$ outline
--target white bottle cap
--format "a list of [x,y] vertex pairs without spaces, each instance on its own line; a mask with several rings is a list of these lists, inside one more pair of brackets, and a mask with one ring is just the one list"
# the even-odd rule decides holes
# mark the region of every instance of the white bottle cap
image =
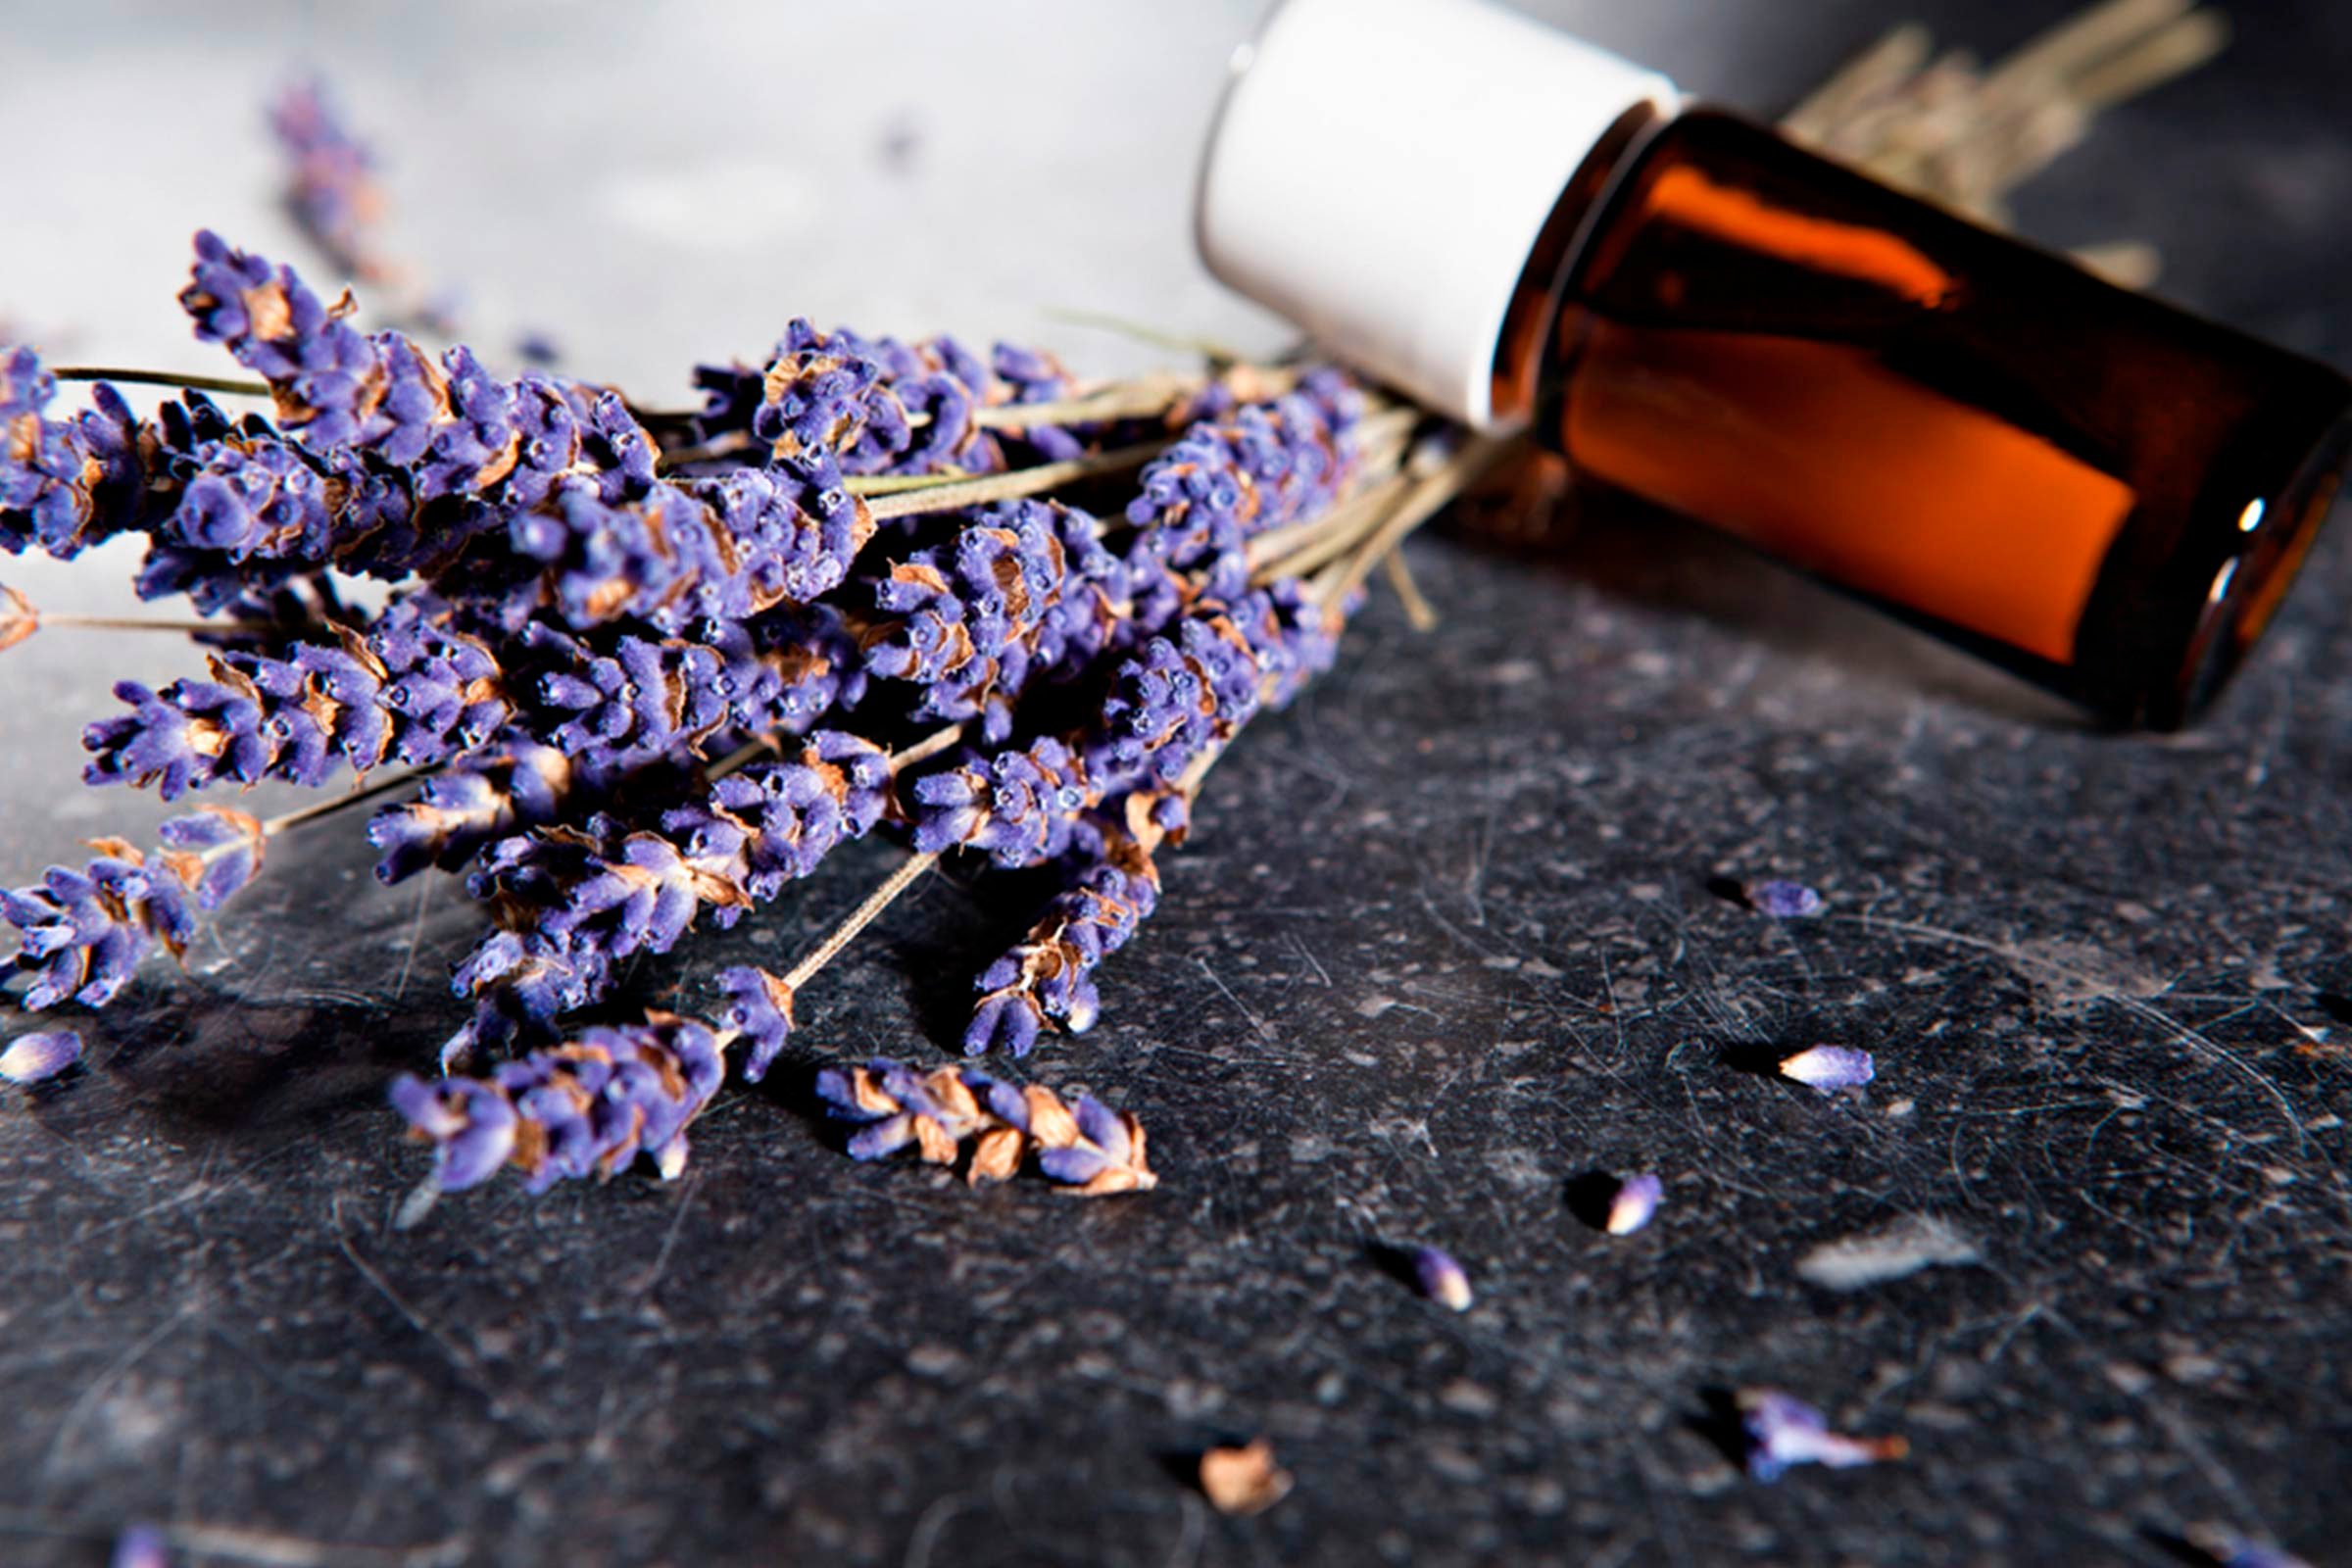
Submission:
[[1473,427],[1491,426],[1494,360],[1508,307],[1544,224],[1589,155],[1630,111],[1646,102],[1670,113],[1681,100],[1671,80],[1484,0],[1286,0],[1240,53],[1200,173],[1197,240],[1207,266],[1223,282],[1301,325],[1329,352]]

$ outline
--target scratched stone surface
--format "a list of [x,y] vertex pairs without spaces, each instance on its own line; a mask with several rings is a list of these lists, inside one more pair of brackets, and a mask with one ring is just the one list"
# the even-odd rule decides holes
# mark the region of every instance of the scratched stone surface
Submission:
[[[381,1096],[454,1022],[442,979],[477,927],[454,883],[379,889],[353,822],[295,838],[176,971],[156,967],[88,1033],[89,1064],[0,1110],[0,1561],[96,1565],[122,1523],[161,1520],[215,1563],[2175,1563],[2168,1534],[2217,1521],[2337,1562],[2352,1532],[2352,1226],[2346,776],[2352,776],[2352,533],[2337,531],[2225,709],[2183,738],[2112,738],[1966,662],[1668,519],[1596,503],[1568,543],[1539,555],[1432,536],[1410,558],[1446,622],[1427,637],[1376,601],[1336,674],[1236,750],[1146,937],[1108,971],[1103,1024],[1031,1061],[1041,1081],[1100,1091],[1147,1120],[1164,1186],[1141,1199],[1077,1205],[1029,1181],[977,1195],[914,1165],[852,1165],[795,1087],[726,1096],[698,1128],[688,1173],[529,1198],[506,1182],[391,1224],[422,1169]],[[235,0],[205,7],[13,4],[3,15],[13,180],[0,255],[0,312],[78,358],[207,368],[170,302],[199,220],[287,250],[253,104],[293,60],[327,66],[388,152],[403,243],[468,292],[484,339],[544,327],[578,366],[667,394],[693,358],[758,351],[790,315],[1042,339],[1105,371],[1151,352],[1040,314],[1068,305],[1271,345],[1272,325],[1213,290],[1185,248],[1188,166],[1243,4],[637,8],[520,2],[283,10]],[[2340,364],[2352,358],[2342,269],[2352,191],[2341,106],[2352,15],[2328,0],[2267,0],[2227,64],[2117,118],[2021,205],[2049,240],[2156,239],[2176,295]],[[2058,15],[2061,3],[1554,4],[1543,7],[1727,100],[1772,110],[1903,14],[1989,52]],[[152,827],[152,801],[77,789],[74,736],[112,678],[192,668],[184,648],[56,632],[10,652],[0,726],[0,850],[18,881],[95,832]],[[805,999],[810,1053],[939,1054],[974,965],[1025,920],[1024,891],[934,878]],[[1798,1391],[1849,1429],[1908,1437],[1908,1463],[1752,1484],[1709,1438],[1707,1391],[1753,1382]],[[720,964],[799,950],[892,861],[870,845],[772,915],[634,972],[634,997],[691,1002]],[[1203,1446],[1267,1434],[1298,1488],[1258,1519],[1215,1516],[1184,1478]],[[1743,1069],[1772,1050],[1823,1041],[1873,1049],[1878,1082],[1833,1099]],[[53,608],[124,608],[125,558],[9,566]],[[1381,1250],[1427,1241],[1464,1260],[1479,1298],[1457,1318],[1404,1289]],[[1664,1176],[1657,1221],[1614,1240],[1582,1217],[1592,1171]],[[1711,880],[1775,874],[1818,885],[1823,916],[1773,924],[1708,891]]]

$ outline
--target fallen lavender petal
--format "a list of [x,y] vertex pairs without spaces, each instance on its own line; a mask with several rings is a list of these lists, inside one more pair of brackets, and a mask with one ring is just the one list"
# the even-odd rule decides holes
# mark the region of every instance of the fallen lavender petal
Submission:
[[1875,1077],[1875,1062],[1870,1053],[1859,1049],[1824,1045],[1814,1047],[1782,1058],[1778,1069],[1782,1076],[1817,1089],[1825,1093],[1868,1084]]
[[0,1052],[0,1078],[19,1085],[30,1085],[56,1077],[80,1059],[83,1048],[78,1033],[61,1030],[30,1033],[19,1037]]

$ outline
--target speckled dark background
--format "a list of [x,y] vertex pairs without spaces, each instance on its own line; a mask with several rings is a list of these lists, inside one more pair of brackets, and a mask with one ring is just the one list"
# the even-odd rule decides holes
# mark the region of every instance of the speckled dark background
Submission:
[[[1430,537],[1410,555],[1446,625],[1420,637],[1378,601],[1337,673],[1225,763],[1147,938],[1114,964],[1098,1032],[1032,1059],[1041,1080],[1101,1091],[1148,1121],[1164,1186],[1150,1198],[1078,1205],[1030,1181],[978,1195],[913,1165],[853,1166],[788,1094],[731,1094],[698,1126],[689,1173],[529,1199],[506,1182],[390,1226],[421,1168],[380,1097],[453,1023],[442,978],[476,927],[452,884],[380,890],[354,832],[300,837],[174,972],[156,968],[90,1032],[92,1063],[0,1113],[0,1562],[95,1565],[122,1522],[166,1519],[223,1562],[1112,1564],[1451,1562],[2171,1563],[2164,1533],[2218,1520],[2339,1562],[2352,1526],[2352,1198],[2345,897],[2352,737],[2352,533],[2336,532],[2230,700],[2203,729],[2167,741],[2095,735],[2028,692],[1667,519],[1604,507],[1552,558]],[[0,310],[88,353],[204,365],[168,315],[185,228],[208,213],[277,244],[248,102],[289,57],[335,67],[396,159],[407,231],[516,319],[641,377],[765,340],[791,311],[1051,338],[1093,365],[1134,352],[1035,318],[1049,299],[1265,338],[1181,253],[1184,170],[1222,49],[1251,6],[895,5],[717,13],[454,3],[374,13],[14,7]],[[2022,204],[2025,224],[2056,242],[2147,236],[2167,251],[2169,292],[2311,352],[2349,361],[2352,14],[2330,0],[2235,6],[2244,37],[2224,66],[2119,116]],[[1561,4],[1543,7],[1724,97],[1770,111],[1901,15],[1996,51],[2064,4]],[[153,803],[75,790],[74,734],[116,673],[172,674],[184,652],[54,634],[10,653],[0,723],[0,846],[20,878],[95,831],[151,825]],[[975,963],[1024,921],[1019,894],[935,879],[805,999],[811,1048],[935,1054]],[[1699,1430],[1709,1387],[1780,1384],[1915,1448],[1903,1466],[1747,1483]],[[636,995],[666,1003],[731,960],[799,949],[891,860],[873,845],[776,914],[634,974]],[[1977,1258],[1840,1295],[1798,1273],[1814,1248],[1935,1218]],[[1267,1433],[1298,1486],[1261,1519],[1220,1519],[1181,1479],[1203,1444]],[[1827,1041],[1875,1050],[1879,1081],[1838,1100],[1738,1070],[1743,1049]],[[1595,1234],[1567,1200],[1580,1173],[1649,1167],[1666,1177],[1658,1221],[1627,1241]],[[1442,1241],[1476,1277],[1476,1308],[1443,1315],[1383,1271],[1379,1246]],[[1824,918],[1775,926],[1707,892],[1708,879],[1776,873],[1822,887]],[[13,571],[53,605],[119,604],[106,564]],[[798,207],[760,208],[762,167],[809,176]],[[534,242],[576,252],[535,284]]]

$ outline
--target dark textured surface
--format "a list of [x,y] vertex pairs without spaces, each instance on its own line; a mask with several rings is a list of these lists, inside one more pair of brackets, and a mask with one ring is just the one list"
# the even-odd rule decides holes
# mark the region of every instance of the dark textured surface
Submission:
[[[1554,559],[1426,539],[1411,558],[1446,624],[1418,638],[1380,601],[1335,675],[1224,764],[1149,934],[1107,972],[1102,1026],[1032,1060],[1041,1081],[1098,1091],[1146,1119],[1164,1185],[1148,1198],[1073,1204],[1032,1181],[978,1195],[913,1165],[853,1166],[787,1094],[730,1094],[698,1128],[688,1174],[527,1199],[511,1183],[446,1200],[416,1230],[389,1223],[421,1169],[380,1096],[453,1022],[441,979],[475,928],[454,885],[378,889],[354,832],[303,835],[199,945],[186,979],[158,967],[90,1032],[93,1065],[0,1113],[0,1523],[6,1563],[98,1563],[107,1532],[134,1516],[256,1532],[246,1561],[321,1559],[507,1562],[1253,1563],[2172,1562],[2154,1533],[2222,1520],[2333,1561],[2351,1525],[2351,1054],[2322,1039],[2352,981],[2343,942],[2352,737],[2352,532],[2328,539],[2277,630],[2211,724],[2171,741],[2096,736],[2021,689],[1664,519],[1604,510]],[[2352,356],[2340,277],[2352,170],[2332,93],[2352,64],[2352,23],[2320,0],[2240,8],[2249,35],[2229,65],[2117,120],[2024,205],[2051,238],[2154,237],[2175,263],[2168,290],[2317,352]],[[971,970],[1024,915],[987,890],[935,879],[806,999],[811,1047],[935,1054]],[[9,654],[0,840],[23,874],[90,832],[151,823],[151,802],[69,791],[72,716],[99,711],[113,663],[166,675],[184,656],[55,637]],[[1895,18],[1886,5],[1677,7],[1592,28],[1728,96],[1771,104]],[[1906,1434],[1910,1463],[1754,1486],[1696,1428],[1711,1385],[1785,1385],[1857,1430]],[[693,999],[725,961],[796,952],[892,859],[871,847],[773,917],[637,973],[644,1000]],[[1942,1219],[1980,1257],[1838,1295],[1798,1275],[1812,1249],[1910,1217]],[[1200,1446],[1264,1432],[1299,1484],[1261,1519],[1221,1520],[1180,1479]],[[1837,1100],[1739,1069],[1755,1048],[1828,1041],[1877,1051],[1879,1081]],[[1610,1240],[1571,1212],[1578,1176],[1659,1170],[1666,1202],[1646,1233]],[[1431,1240],[1466,1262],[1480,1299],[1457,1319],[1417,1298],[1380,1266],[1379,1247]],[[1819,920],[1774,925],[1707,892],[1711,877],[1803,877],[1831,899]],[[1914,7],[1991,50],[2060,6]]]

